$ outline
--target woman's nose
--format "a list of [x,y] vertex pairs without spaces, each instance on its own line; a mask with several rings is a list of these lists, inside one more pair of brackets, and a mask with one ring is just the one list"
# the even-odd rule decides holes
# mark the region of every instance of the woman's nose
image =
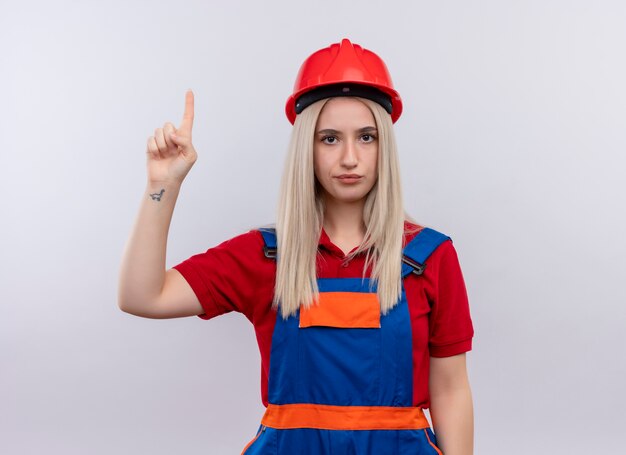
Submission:
[[341,163],[344,167],[351,168],[355,167],[358,163],[356,149],[356,145],[354,141],[348,140],[344,142],[344,147],[342,153],[341,159]]

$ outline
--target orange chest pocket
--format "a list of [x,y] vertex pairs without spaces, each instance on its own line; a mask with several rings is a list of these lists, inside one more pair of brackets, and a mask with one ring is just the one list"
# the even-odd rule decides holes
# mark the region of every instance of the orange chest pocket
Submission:
[[320,292],[318,301],[308,308],[300,306],[299,324],[300,328],[316,326],[323,326],[341,328],[380,328],[380,304],[376,293],[348,292]]

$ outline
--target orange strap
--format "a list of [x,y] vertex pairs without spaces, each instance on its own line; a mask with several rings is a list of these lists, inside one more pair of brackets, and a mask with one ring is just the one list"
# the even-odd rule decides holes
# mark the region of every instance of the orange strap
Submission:
[[429,427],[429,423],[424,414],[422,408],[416,407],[362,406],[342,406],[299,403],[281,405],[269,404],[261,421],[263,425],[278,429],[311,428],[338,430],[365,430],[388,429],[421,429]]

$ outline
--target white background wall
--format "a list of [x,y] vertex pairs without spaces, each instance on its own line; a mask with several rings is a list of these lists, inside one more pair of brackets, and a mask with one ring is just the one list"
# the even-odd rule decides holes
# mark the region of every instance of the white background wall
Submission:
[[618,453],[623,447],[626,399],[623,331],[626,321],[625,167],[626,85],[626,4],[620,0],[444,1],[435,2],[331,1],[311,2],[2,1],[0,20],[0,255],[0,452],[8,454],[238,454],[257,429],[263,410],[260,400],[260,359],[252,326],[241,314],[230,314],[208,321],[192,318],[159,321],[137,318],[119,311],[116,300],[119,264],[145,185],[145,141],[165,121],[181,122],[185,89],[193,88],[196,98],[194,141],[200,157],[183,185],[169,235],[167,267],[274,217],[279,180],[291,126],[282,110],[301,62],[314,51],[346,37],[383,56],[406,106],[397,126],[407,210],[420,222],[449,234],[455,242],[467,283],[476,334],[468,360],[475,405],[477,455]]

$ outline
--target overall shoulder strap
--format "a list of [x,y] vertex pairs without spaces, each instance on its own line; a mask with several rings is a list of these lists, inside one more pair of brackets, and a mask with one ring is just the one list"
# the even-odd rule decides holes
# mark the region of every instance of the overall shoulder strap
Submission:
[[409,273],[414,273],[418,275],[422,275],[426,266],[425,262],[431,254],[435,251],[437,247],[451,238],[431,228],[424,228],[403,248],[402,269],[402,278],[406,277]]
[[260,228],[259,230],[263,236],[264,242],[264,251],[265,257],[272,259],[276,259],[277,251],[277,244],[276,233],[275,228]]

